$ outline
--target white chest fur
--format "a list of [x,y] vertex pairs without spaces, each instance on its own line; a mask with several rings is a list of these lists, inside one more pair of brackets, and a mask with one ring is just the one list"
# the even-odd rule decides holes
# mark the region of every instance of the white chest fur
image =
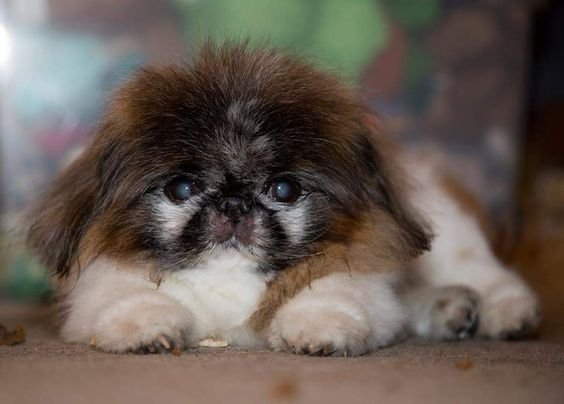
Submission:
[[257,262],[237,252],[228,251],[207,260],[197,267],[172,273],[162,281],[159,290],[175,298],[191,310],[195,317],[197,332],[203,337],[209,336],[220,337],[230,330],[243,324],[255,310],[266,288],[267,277],[256,270]]

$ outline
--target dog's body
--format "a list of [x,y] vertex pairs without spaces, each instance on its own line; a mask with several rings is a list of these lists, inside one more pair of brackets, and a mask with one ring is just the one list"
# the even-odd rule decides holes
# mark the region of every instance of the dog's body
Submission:
[[[246,347],[265,346],[301,353],[358,355],[396,341],[406,331],[432,339],[463,339],[477,332],[491,338],[519,336],[538,324],[537,301],[526,285],[495,258],[477,221],[447,191],[434,164],[407,157],[416,185],[403,189],[367,113],[338,81],[280,53],[229,45],[219,48],[207,46],[192,69],[177,68],[143,72],[121,90],[92,145],[59,179],[36,211],[30,234],[31,245],[39,251],[45,263],[60,275],[60,289],[67,312],[61,332],[67,341],[89,343],[109,352],[157,352],[192,346],[209,337]],[[431,251],[429,226],[415,212],[423,212],[436,236]]]

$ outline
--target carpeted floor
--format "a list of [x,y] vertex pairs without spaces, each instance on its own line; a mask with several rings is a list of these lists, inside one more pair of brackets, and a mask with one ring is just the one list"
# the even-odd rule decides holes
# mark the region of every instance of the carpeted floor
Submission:
[[64,344],[43,325],[47,317],[43,309],[0,305],[0,322],[11,328],[17,323],[25,325],[28,335],[26,343],[12,347],[0,346],[0,403],[78,403],[95,402],[118,403],[209,403],[317,402],[324,403],[385,403],[389,402],[412,403],[564,403],[564,335],[550,334],[548,338],[520,342],[474,341],[458,343],[428,344],[417,342],[406,342],[361,358],[315,358],[268,352],[247,352],[228,349],[204,349],[186,352],[179,356],[144,356],[103,354],[87,347]]
[[9,347],[0,345],[0,403],[116,403],[262,403],[267,402],[354,403],[564,403],[564,240],[552,242],[535,238],[535,243],[525,243],[513,260],[516,267],[522,268],[522,274],[539,294],[545,318],[537,339],[517,342],[485,341],[433,344],[409,341],[360,358],[315,358],[268,352],[247,352],[228,349],[213,349],[184,352],[181,356],[145,356],[104,354],[84,346],[64,345],[50,329],[51,317],[46,309],[0,304],[0,323],[10,328],[18,324],[25,326],[28,335],[25,344]]

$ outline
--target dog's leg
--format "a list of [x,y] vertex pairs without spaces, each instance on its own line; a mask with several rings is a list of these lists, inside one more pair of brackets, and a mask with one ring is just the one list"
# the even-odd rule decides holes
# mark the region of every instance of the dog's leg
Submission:
[[[494,338],[513,338],[527,335],[537,327],[540,320],[537,297],[522,279],[499,261],[492,251],[478,220],[440,181],[440,174],[436,171],[419,170],[418,179],[421,185],[411,195],[415,205],[425,213],[432,224],[436,235],[431,252],[427,253],[416,262],[418,276],[423,283],[418,286],[429,289],[420,294],[421,300],[412,297],[411,303],[427,305],[428,309],[420,313],[423,318],[415,319],[413,328],[417,332],[425,329],[420,323],[435,324],[442,317],[445,323],[419,333],[429,337],[437,336],[444,339],[444,334],[439,330],[452,322],[471,306],[475,298],[470,291],[474,292],[478,295],[479,305],[479,322],[478,333],[483,336]],[[440,307],[447,308],[446,313],[452,313],[445,316]]]
[[311,286],[306,288],[279,309],[269,328],[268,339],[273,348],[297,353],[313,355],[354,356],[363,354],[372,349],[390,344],[402,329],[405,322],[405,312],[393,288],[393,280],[390,274],[359,274],[353,273],[335,273],[312,282]]
[[99,259],[83,270],[78,279],[67,294],[63,303],[67,312],[61,331],[63,338],[70,342],[88,343],[104,351],[119,353],[123,352],[154,353],[170,351],[175,348],[181,348],[185,346],[192,327],[192,316],[189,310],[174,299],[160,292],[155,284],[145,279],[145,274],[129,269],[119,268],[112,261]]
[[479,296],[475,291],[463,286],[447,286],[438,288],[428,287],[421,287],[410,290],[403,295],[408,313],[410,330],[416,335],[428,339],[449,341],[466,339],[472,337],[475,333],[479,324]]

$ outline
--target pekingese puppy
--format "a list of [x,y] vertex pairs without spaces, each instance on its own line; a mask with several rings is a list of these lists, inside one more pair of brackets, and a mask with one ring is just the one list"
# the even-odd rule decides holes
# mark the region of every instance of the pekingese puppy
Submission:
[[[398,155],[383,143],[374,121],[349,88],[336,78],[284,53],[233,44],[203,46],[193,65],[143,69],[117,92],[90,145],[58,178],[34,210],[29,233],[29,244],[57,275],[64,316],[62,335],[66,341],[87,343],[110,352],[161,352],[191,347],[205,341],[249,347],[260,346],[306,354],[359,355],[391,343],[407,331],[422,337],[444,340],[461,339],[477,334],[495,338],[513,337],[529,333],[538,323],[537,300],[529,288],[494,257],[475,216],[458,201],[431,161]],[[420,185],[404,187],[405,171]],[[394,160],[404,158],[403,171]]]

